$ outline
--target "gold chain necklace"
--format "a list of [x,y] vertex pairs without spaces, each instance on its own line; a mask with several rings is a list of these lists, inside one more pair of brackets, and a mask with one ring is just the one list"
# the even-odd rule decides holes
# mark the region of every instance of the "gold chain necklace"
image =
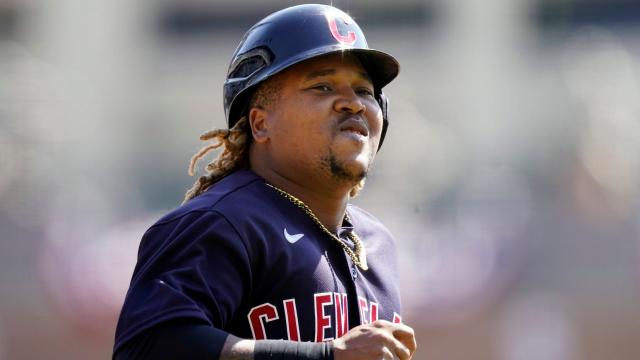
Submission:
[[[357,266],[366,271],[368,267],[366,259],[366,250],[363,245],[361,240],[353,230],[348,235],[353,242],[355,247],[355,251],[353,250],[339,238],[325,227],[306,204],[299,199],[283,190],[271,184],[265,183],[267,185],[272,188],[282,196],[303,210],[314,222],[320,229],[338,243]],[[349,220],[347,214],[345,214],[345,219]]]

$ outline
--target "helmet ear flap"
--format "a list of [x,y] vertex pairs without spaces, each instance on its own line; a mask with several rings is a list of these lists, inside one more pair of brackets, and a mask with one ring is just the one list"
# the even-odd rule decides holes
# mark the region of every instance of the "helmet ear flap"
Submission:
[[389,122],[388,119],[388,113],[389,99],[381,90],[377,90],[375,96],[376,99],[381,109],[383,120],[383,125],[379,145],[377,151],[379,151],[381,147],[385,137],[388,127]]
[[[236,56],[234,60],[229,67],[227,78],[224,85],[224,92],[233,94],[234,98],[224,98],[226,114],[229,128],[233,127],[238,120],[243,116],[248,109],[249,105],[247,102],[251,95],[248,91],[251,86],[249,86],[250,82],[262,71],[270,66],[274,57],[273,53],[268,49],[263,47],[259,47],[247,52]],[[232,101],[236,104],[233,107]],[[236,95],[239,98],[235,99]]]
[[258,47],[246,53],[238,55],[229,67],[229,71],[227,77],[228,80],[243,80],[251,77],[258,72],[270,65],[274,56],[269,49],[262,47]]

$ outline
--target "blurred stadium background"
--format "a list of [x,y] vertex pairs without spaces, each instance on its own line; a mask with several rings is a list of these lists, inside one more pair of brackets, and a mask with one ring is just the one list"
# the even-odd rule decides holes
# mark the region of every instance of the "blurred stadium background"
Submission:
[[[633,0],[351,0],[332,2],[352,14],[366,31],[370,45],[393,53],[403,65],[400,77],[387,88],[392,103],[390,132],[365,192],[356,200],[386,222],[399,240],[405,320],[416,329],[419,343],[418,360],[553,360],[640,359],[640,2]],[[197,0],[0,0],[0,359],[110,359],[116,318],[131,274],[141,233],[161,214],[176,206],[192,180],[185,174],[189,158],[201,145],[196,137],[208,128],[224,126],[221,89],[229,57],[246,28],[264,16],[295,1]]]

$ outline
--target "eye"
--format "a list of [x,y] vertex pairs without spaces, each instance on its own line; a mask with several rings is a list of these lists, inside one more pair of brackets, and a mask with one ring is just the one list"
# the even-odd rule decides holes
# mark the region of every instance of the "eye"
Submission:
[[323,84],[319,84],[311,87],[311,89],[317,90],[321,92],[328,92],[332,91],[332,89],[329,85]]
[[373,96],[374,94],[373,90],[367,87],[359,87],[361,88],[357,88],[356,91],[359,95],[366,96]]

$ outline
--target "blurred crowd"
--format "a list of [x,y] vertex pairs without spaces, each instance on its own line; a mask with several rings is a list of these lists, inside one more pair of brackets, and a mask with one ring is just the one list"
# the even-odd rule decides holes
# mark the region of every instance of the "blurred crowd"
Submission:
[[[630,0],[446,0],[346,1],[331,2],[354,16],[366,32],[370,46],[395,54],[402,66],[400,77],[385,90],[391,101],[389,132],[363,193],[354,200],[387,224],[398,240],[405,321],[416,329],[419,347],[416,359],[559,360],[640,359],[640,3]],[[132,273],[140,236],[161,214],[178,205],[194,179],[185,175],[189,158],[200,146],[198,134],[224,124],[221,89],[230,56],[249,25],[292,1],[151,0],[0,0],[0,339],[0,359],[109,359],[117,316]]]

